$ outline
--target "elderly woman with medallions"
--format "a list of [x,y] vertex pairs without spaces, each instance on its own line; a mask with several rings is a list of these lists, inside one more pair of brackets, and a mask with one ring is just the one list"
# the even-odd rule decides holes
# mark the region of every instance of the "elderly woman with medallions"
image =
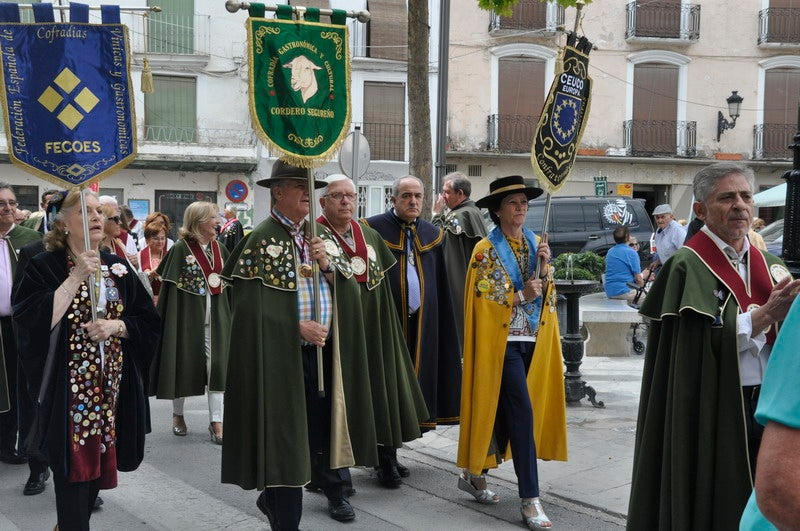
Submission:
[[157,360],[153,365],[150,375],[150,394],[163,399],[173,399],[173,418],[172,431],[174,435],[185,436],[187,432],[183,409],[185,396],[204,395],[208,388],[209,425],[208,429],[212,442],[222,445],[223,437],[222,425],[225,379],[230,339],[231,314],[228,293],[224,292],[225,285],[219,275],[228,256],[227,249],[216,241],[216,228],[218,224],[217,206],[208,202],[194,202],[188,206],[184,214],[184,224],[180,231],[180,238],[161,262],[157,270],[162,282],[158,305],[164,331]]
[[[28,451],[43,454],[53,472],[59,529],[88,529],[91,510],[99,490],[117,487],[117,470],[134,471],[143,459],[145,433],[149,432],[149,406],[144,392],[146,375],[158,342],[160,321],[147,293],[126,261],[98,249],[103,236],[104,219],[98,199],[94,194],[86,193],[89,250],[84,250],[84,225],[80,205],[80,191],[60,192],[55,220],[45,238],[46,250],[31,259],[14,293],[13,308],[21,359],[31,387],[38,395],[39,404],[32,435],[28,440]],[[92,320],[92,296],[97,304],[97,320]]]
[[[465,332],[461,408],[461,423],[457,464],[464,469],[458,480],[458,488],[472,495],[479,503],[496,504],[500,498],[487,487],[485,472],[513,455],[515,472],[517,476],[523,522],[531,529],[548,529],[553,526],[543,510],[539,497],[537,458],[566,460],[566,423],[560,342],[552,282],[548,282],[550,249],[545,242],[538,242],[534,233],[524,227],[529,201],[542,193],[541,189],[527,186],[520,175],[498,178],[490,184],[490,194],[475,203],[479,207],[488,209],[496,226],[474,249],[468,269],[465,291]],[[545,264],[536,279],[537,260],[543,260]]]

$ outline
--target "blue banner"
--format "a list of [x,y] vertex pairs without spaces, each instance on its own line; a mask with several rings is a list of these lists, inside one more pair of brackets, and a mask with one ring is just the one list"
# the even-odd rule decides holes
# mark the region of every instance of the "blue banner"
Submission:
[[136,154],[136,135],[133,92],[130,76],[127,28],[121,24],[41,23],[23,24],[2,22],[0,26],[0,52],[2,56],[0,85],[6,134],[11,161],[27,171],[64,187],[84,186],[104,178],[132,162]]

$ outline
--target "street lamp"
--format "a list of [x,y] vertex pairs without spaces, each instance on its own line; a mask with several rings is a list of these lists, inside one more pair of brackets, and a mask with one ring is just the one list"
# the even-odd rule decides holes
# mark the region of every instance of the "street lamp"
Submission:
[[743,99],[742,97],[738,95],[738,91],[732,91],[732,94],[726,100],[728,107],[728,112],[732,120],[730,121],[726,120],[721,112],[718,112],[717,137],[717,141],[719,142],[721,135],[725,130],[735,128],[736,119],[740,116],[740,110]]

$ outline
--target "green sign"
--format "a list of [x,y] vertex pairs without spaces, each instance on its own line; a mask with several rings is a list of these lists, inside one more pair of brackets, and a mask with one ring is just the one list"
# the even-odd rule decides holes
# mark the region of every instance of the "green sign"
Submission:
[[348,131],[350,123],[349,78],[350,70],[347,27],[342,25],[251,17],[247,21],[249,41],[249,82],[250,110],[256,132],[271,149],[279,151],[287,162],[297,166],[312,167],[332,158]]
[[595,193],[596,196],[603,196],[607,195],[607,178],[604,176],[600,176],[598,177],[594,177],[594,181]]

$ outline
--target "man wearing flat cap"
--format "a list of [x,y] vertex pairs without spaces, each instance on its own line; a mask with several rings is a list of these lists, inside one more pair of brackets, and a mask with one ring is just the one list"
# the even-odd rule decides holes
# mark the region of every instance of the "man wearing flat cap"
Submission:
[[[310,238],[307,217],[309,210],[308,169],[296,167],[279,160],[273,166],[271,177],[257,182],[271,189],[272,214],[247,235],[226,264],[221,276],[232,283],[232,318],[235,342],[230,351],[226,386],[225,437],[222,453],[222,482],[237,484],[245,489],[264,488],[256,504],[266,514],[273,529],[297,530],[302,512],[302,487],[311,480],[321,486],[327,497],[330,517],[340,521],[353,520],[355,513],[344,495],[344,481],[336,469],[357,465],[370,466],[377,464],[375,429],[358,286],[346,255],[324,226],[317,225],[318,236]],[[324,396],[320,396],[317,383],[319,371],[323,371]],[[317,347],[324,349],[322,368],[317,365]],[[320,315],[314,315],[314,297],[320,297]],[[313,277],[319,275],[319,292],[314,294]],[[313,181],[316,189],[326,185],[321,181]]]
[[652,214],[655,219],[657,227],[655,237],[656,255],[650,267],[653,270],[659,267],[682,246],[686,237],[686,228],[676,221],[673,214],[670,204],[661,204],[656,207]]
[[[430,417],[421,425],[423,429],[433,429],[438,424],[457,424],[459,420],[459,402],[461,375],[461,362],[454,314],[445,265],[442,230],[423,219],[419,219],[424,198],[423,184],[419,178],[409,175],[398,179],[392,184],[391,211],[365,219],[366,224],[378,232],[394,255],[398,264],[387,272],[396,309]],[[407,469],[396,462],[396,456],[383,454],[380,473],[394,480],[385,482],[385,486],[397,486],[397,475],[407,476]],[[462,307],[454,310],[461,313]]]

